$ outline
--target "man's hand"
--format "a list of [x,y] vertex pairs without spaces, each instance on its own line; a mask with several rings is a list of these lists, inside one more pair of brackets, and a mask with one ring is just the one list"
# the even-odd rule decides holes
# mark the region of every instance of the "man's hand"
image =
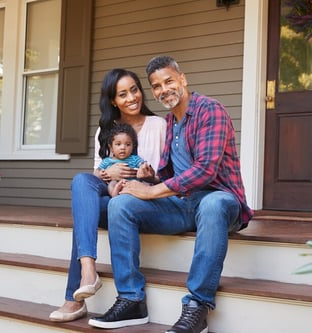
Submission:
[[170,190],[164,183],[160,183],[156,185],[151,186],[151,185],[134,180],[129,181],[125,180],[121,182],[123,182],[122,190],[118,193],[121,194],[130,194],[138,198],[143,200],[147,200],[167,197],[172,196],[178,194],[175,192]]
[[122,190],[118,192],[120,193],[118,194],[130,194],[134,196],[143,200],[153,199],[152,198],[152,186],[146,184],[135,180],[129,181],[123,180],[122,182],[121,180],[122,186]]

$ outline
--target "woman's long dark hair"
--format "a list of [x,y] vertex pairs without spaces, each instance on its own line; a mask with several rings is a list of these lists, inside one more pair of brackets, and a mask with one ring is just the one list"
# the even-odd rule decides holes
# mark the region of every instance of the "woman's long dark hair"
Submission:
[[115,120],[120,119],[120,110],[112,105],[112,101],[115,99],[117,91],[116,90],[117,84],[120,79],[126,76],[131,77],[135,82],[142,94],[142,107],[140,113],[144,115],[154,115],[145,104],[145,95],[140,81],[137,75],[133,72],[128,70],[116,68],[109,71],[105,77],[102,82],[101,90],[101,94],[99,103],[99,107],[101,112],[101,116],[99,121],[99,125],[101,129],[99,136],[100,149],[99,152],[100,157],[103,158],[110,155],[108,144],[108,138],[109,132],[114,125]]

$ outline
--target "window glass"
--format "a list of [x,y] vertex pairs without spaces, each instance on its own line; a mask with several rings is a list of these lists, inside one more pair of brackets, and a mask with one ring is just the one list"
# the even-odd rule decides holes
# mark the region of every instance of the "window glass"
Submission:
[[1,129],[2,110],[2,95],[3,77],[3,45],[4,27],[4,15],[5,11],[4,8],[0,8],[0,127]]
[[22,145],[48,145],[55,144],[57,100],[58,69],[60,34],[61,0],[44,0],[46,1],[31,2],[27,4],[26,27],[25,56],[25,60],[23,80],[24,86],[24,120]]
[[57,90],[57,85],[56,74],[47,74],[38,76],[35,75],[26,77],[26,91],[24,132],[23,145],[50,145],[55,143],[56,124]]
[[47,1],[32,2],[27,4],[27,27],[26,34],[25,57],[25,71],[54,68],[58,68],[59,52],[60,26],[60,20],[61,0],[45,0]]

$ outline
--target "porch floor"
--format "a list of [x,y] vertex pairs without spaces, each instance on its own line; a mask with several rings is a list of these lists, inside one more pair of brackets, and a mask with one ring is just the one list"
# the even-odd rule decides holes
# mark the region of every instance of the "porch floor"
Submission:
[[[230,235],[230,239],[241,239],[261,241],[303,244],[308,240],[312,239],[312,212],[300,212],[270,211],[260,210],[255,212],[255,216],[247,228],[237,233]],[[26,225],[36,225],[67,228],[71,228],[72,225],[71,208],[47,207],[23,206],[0,205],[0,223],[12,223]]]

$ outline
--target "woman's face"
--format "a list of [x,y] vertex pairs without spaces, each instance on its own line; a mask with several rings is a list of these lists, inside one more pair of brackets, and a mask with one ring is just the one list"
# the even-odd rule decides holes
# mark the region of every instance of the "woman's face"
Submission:
[[116,94],[115,98],[112,102],[113,105],[118,107],[121,113],[129,115],[136,115],[140,113],[142,106],[142,101],[143,97],[141,92],[133,78],[129,76],[125,76],[120,79],[117,83],[116,90]]

